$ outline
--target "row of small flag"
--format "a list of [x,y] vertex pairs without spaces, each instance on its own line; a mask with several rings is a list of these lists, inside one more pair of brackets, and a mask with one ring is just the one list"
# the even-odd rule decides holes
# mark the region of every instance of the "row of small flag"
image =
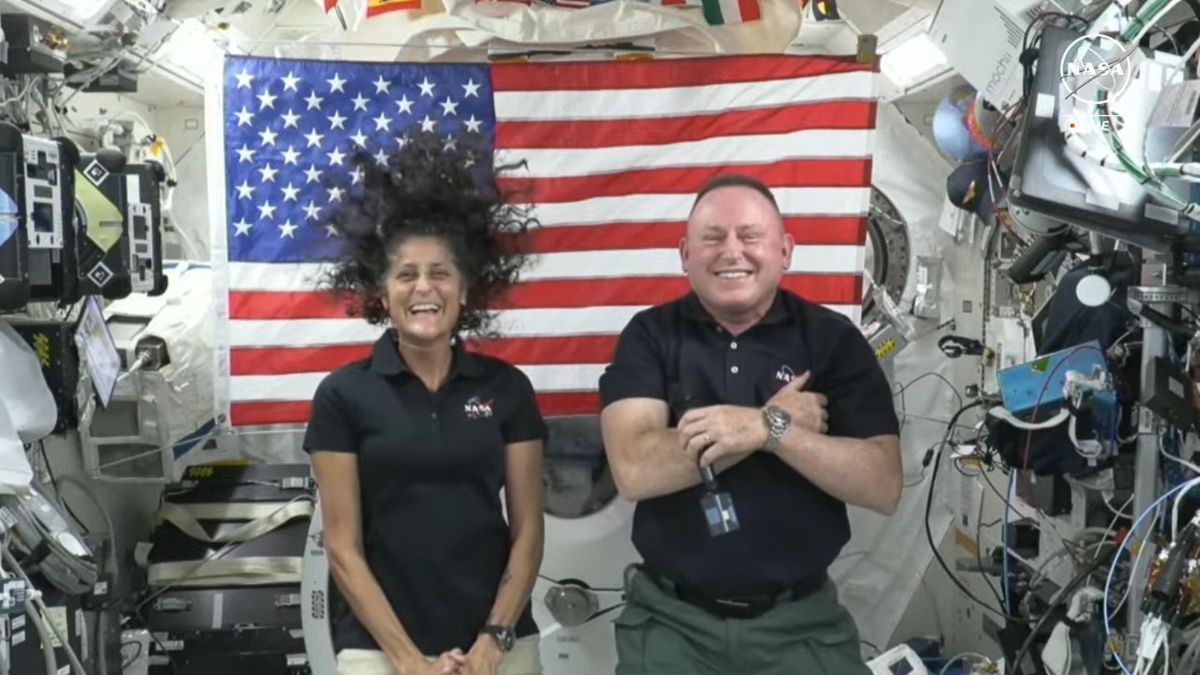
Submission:
[[[652,4],[664,6],[697,7],[702,9],[707,22],[711,25],[721,25],[756,21],[761,18],[758,0],[653,0],[638,0]],[[372,18],[393,12],[420,9],[422,0],[367,0],[365,12],[367,18]],[[583,8],[607,3],[615,0],[475,0],[476,4],[494,1],[515,2],[528,5],[545,5],[575,8]],[[335,9],[341,0],[318,0],[322,5],[326,13]],[[801,0],[801,5],[806,5],[808,0]]]

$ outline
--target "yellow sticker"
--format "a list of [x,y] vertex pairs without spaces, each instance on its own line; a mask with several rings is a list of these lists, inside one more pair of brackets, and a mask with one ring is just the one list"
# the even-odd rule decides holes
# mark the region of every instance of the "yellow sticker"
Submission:
[[88,238],[102,251],[107,252],[118,244],[124,232],[124,220],[120,209],[101,192],[83,173],[76,171],[76,201],[83,214],[84,228]]
[[51,349],[50,340],[48,336],[44,334],[36,334],[33,339],[33,348],[39,362],[43,368],[49,368],[51,364]]
[[897,348],[896,342],[892,339],[888,339],[878,347],[877,347],[875,351],[878,360],[885,358]]

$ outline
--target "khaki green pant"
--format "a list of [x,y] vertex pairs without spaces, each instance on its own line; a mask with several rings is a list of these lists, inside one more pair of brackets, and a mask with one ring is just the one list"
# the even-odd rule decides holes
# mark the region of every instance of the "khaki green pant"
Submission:
[[680,600],[662,589],[643,573],[632,574],[627,593],[627,604],[614,623],[618,660],[617,675],[870,675],[861,657],[858,633],[852,617],[838,602],[836,589],[832,582],[801,600],[782,603],[755,619],[723,619]]

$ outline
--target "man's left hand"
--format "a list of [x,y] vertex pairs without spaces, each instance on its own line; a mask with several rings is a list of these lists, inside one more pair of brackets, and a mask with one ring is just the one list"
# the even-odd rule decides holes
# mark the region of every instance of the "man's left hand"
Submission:
[[760,410],[748,407],[729,405],[717,405],[688,411],[680,419],[677,427],[685,450],[698,466],[705,467],[722,458],[740,458],[755,451],[764,446],[767,440],[767,429]]
[[502,654],[496,641],[492,636],[485,634],[480,634],[466,656],[466,661],[462,669],[463,675],[496,675]]

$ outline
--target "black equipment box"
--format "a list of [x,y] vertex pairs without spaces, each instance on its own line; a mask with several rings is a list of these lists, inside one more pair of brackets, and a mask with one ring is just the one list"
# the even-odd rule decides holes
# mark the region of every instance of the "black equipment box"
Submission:
[[[1008,198],[1010,206],[1021,207],[1153,251],[1168,252],[1176,240],[1188,232],[1187,219],[1158,204],[1134,176],[1104,168],[1069,149],[1059,127],[1060,116],[1071,115],[1071,104],[1065,93],[1067,86],[1061,71],[1067,51],[1083,34],[1061,27],[1047,26],[1042,33],[1036,72],[1028,98],[1038,104],[1027,104],[1010,180]],[[1144,136],[1147,156],[1156,157],[1166,156],[1185,131],[1185,127],[1125,128],[1125,136]],[[1172,178],[1164,181],[1176,194],[1189,195],[1189,187],[1183,180]],[[1125,97],[1135,95],[1127,90]]]
[[[253,539],[231,546],[229,551],[220,557],[221,560],[235,560],[241,558],[268,557],[303,557],[309,523],[309,519],[296,519]],[[195,561],[200,561],[224,548],[226,544],[205,542],[193,538],[170,523],[161,523],[149,537],[153,548],[149,556],[150,564]],[[223,535],[233,532],[248,522],[244,520],[226,521],[200,520],[200,524],[209,535]]]
[[66,322],[22,320],[11,320],[12,327],[32,348],[37,358],[46,382],[54,398],[58,413],[57,421],[52,433],[59,434],[78,428],[78,412],[75,396],[79,379],[79,360],[77,347],[74,341],[75,324]]
[[65,36],[52,24],[27,14],[7,13],[0,16],[0,27],[7,42],[7,64],[0,64],[0,73],[11,76],[21,74],[51,74],[64,72],[67,56],[67,44]]
[[286,502],[301,496],[315,494],[315,484],[311,477],[311,470],[309,464],[253,464],[249,465],[199,465],[188,467],[181,481],[168,486],[165,494],[168,501],[178,504],[228,502]]
[[286,628],[300,628],[302,624],[300,590],[298,583],[270,586],[211,588],[179,588],[164,592],[149,604],[144,613],[147,625],[156,631],[193,632],[232,629],[243,626]]
[[[269,465],[200,465],[188,467],[183,479],[167,487],[163,501],[183,507],[196,507],[192,516],[211,538],[229,534],[251,521],[269,514],[267,509],[254,507],[274,505],[281,507],[300,498],[311,498],[315,491],[308,464],[273,464]],[[303,558],[309,518],[291,520],[264,534],[232,546],[222,559],[264,556]],[[168,520],[159,525],[151,535],[152,549],[149,559],[150,563],[179,562],[203,559],[223,548],[226,544],[203,541],[193,537]],[[238,504],[251,510],[243,517],[204,518],[204,513],[213,511],[208,505],[227,505],[235,517]]]
[[45,139],[26,136],[24,140],[24,159],[25,207],[32,300],[56,300],[67,306],[80,300],[76,253],[74,218],[75,190],[75,167],[79,152],[71,141],[64,139]]
[[[35,585],[44,591],[43,599],[50,613],[50,619],[66,629],[68,643],[82,662],[87,665],[92,656],[89,642],[94,633],[86,624],[79,596],[67,596],[56,591],[48,584],[35,580]],[[10,674],[15,675],[58,675],[47,674],[41,640],[37,629],[29,616],[23,612],[9,615]],[[55,659],[60,672],[68,672],[70,663],[65,649],[61,648],[56,638],[51,637],[50,642],[55,645]]]
[[[210,585],[165,585],[163,592],[148,603],[144,615],[147,626],[157,639],[151,644],[150,675],[308,675],[309,669],[302,633],[301,584],[293,582],[235,585],[224,579]],[[315,489],[308,464],[256,465],[201,465],[189,467],[180,481],[166,487],[164,502],[184,508],[206,534],[218,539],[269,513],[270,506],[282,506],[313,497]],[[179,514],[165,518],[151,535],[152,548],[149,558],[152,572],[155,565],[203,560],[226,548],[220,560],[247,558],[303,558],[310,518],[299,516],[263,534],[235,544],[213,543],[194,537],[172,523]]]
[[0,122],[0,310],[17,310],[23,308],[30,299],[29,261],[27,236],[24,226],[24,179],[23,136],[18,128],[10,124]]
[[137,93],[139,81],[137,70],[125,64],[119,64],[98,76],[88,76],[84,79],[73,79],[75,75],[85,70],[94,69],[93,64],[84,64],[84,67],[76,67],[68,62],[63,70],[66,77],[66,85],[80,91],[90,93]]
[[103,150],[95,154],[82,155],[77,165],[75,176],[75,218],[79,281],[83,294],[100,295],[109,299],[125,298],[131,293],[130,254],[126,208],[126,190],[125,181],[126,159],[119,151]]
[[302,634],[299,629],[252,627],[239,629],[181,633],[166,631],[153,631],[155,639],[150,642],[150,675],[309,675],[310,671]]
[[127,169],[127,208],[129,219],[129,233],[131,256],[132,290],[152,296],[161,295],[167,289],[167,280],[163,272],[162,259],[162,224],[161,185],[166,179],[165,169],[156,162],[130,164]]

